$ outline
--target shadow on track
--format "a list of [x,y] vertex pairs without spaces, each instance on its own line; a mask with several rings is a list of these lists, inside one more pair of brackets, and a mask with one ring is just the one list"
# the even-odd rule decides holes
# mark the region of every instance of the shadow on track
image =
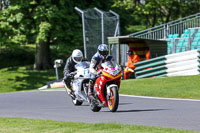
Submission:
[[117,110],[116,114],[117,113],[126,112],[141,112],[152,111],[156,111],[169,110],[167,109],[144,109],[140,110]]
[[[113,113],[117,113],[130,112],[142,112],[153,111],[157,111],[168,110],[170,109],[143,109],[141,110],[118,110],[115,112]],[[101,111],[104,112],[111,112],[109,111]]]
[[119,105],[127,105],[132,104],[134,103],[119,103]]

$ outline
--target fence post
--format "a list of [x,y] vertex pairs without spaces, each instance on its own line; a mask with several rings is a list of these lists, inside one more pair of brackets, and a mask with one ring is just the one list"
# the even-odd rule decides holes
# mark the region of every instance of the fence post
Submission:
[[168,22],[165,26],[164,24],[164,39],[167,39],[168,35]]
[[83,27],[82,25],[83,30],[83,34],[84,48],[84,57],[87,58],[87,52],[86,41],[86,37],[85,33],[86,35],[85,30],[85,23],[84,12],[80,9],[77,7],[75,7],[75,10],[79,12],[80,14],[81,12],[82,19],[82,23]]
[[191,39],[190,35],[190,31],[189,29],[189,34],[188,45],[188,49],[186,50],[191,50]]
[[104,43],[104,13],[102,11],[95,7],[94,9],[99,13],[101,14],[101,18],[102,32],[102,43]]

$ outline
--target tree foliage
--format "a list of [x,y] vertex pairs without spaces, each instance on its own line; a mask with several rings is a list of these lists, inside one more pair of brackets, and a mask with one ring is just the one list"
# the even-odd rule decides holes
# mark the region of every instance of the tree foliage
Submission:
[[196,0],[114,0],[113,8],[114,7],[123,8],[126,10],[130,11],[133,17],[134,16],[140,23],[140,25],[146,25],[146,28],[151,27],[153,27],[160,24],[166,23],[172,20],[175,20],[182,17],[190,15],[195,13],[200,12],[200,2]]
[[1,45],[9,46],[13,47],[15,43],[16,44],[23,44],[28,43],[26,44],[32,43],[37,45],[36,49],[37,48],[35,56],[35,65],[34,65],[36,69],[46,69],[50,67],[50,58],[43,59],[43,57],[50,56],[50,45],[55,45],[58,51],[65,51],[69,54],[73,48],[82,48],[82,37],[81,18],[78,14],[74,9],[75,5],[82,9],[93,7],[97,7],[100,8],[105,9],[111,6],[111,2],[110,4],[102,2],[90,0],[83,1],[81,0],[67,0],[69,1],[63,0],[24,0],[26,1],[18,0],[10,0],[10,8],[3,10],[0,16],[0,26],[1,24],[0,30],[1,32],[0,37],[1,41]]
[[24,15],[23,14],[19,12],[20,7],[18,6],[13,6],[5,10],[3,10],[1,11],[0,20],[0,31],[1,45],[12,46],[15,44],[21,44],[25,43],[26,39],[26,35],[21,33],[25,30],[23,26],[21,23],[23,19]]
[[[117,13],[120,14],[121,30],[122,35],[126,34],[129,27],[137,25],[144,26],[147,28],[151,27],[174,20],[178,19],[178,18],[187,16],[200,11],[200,2],[196,0],[108,0],[104,1],[90,0],[10,0],[10,3],[8,0],[0,0],[5,1],[3,7],[2,3],[0,9],[1,10],[0,17],[0,38],[1,40],[0,45],[12,48],[19,45],[30,44],[36,44],[35,63],[35,69],[46,69],[50,68],[52,61],[53,57],[51,55],[50,46],[55,46],[58,53],[62,53],[59,58],[65,59],[67,55],[71,54],[71,51],[75,48],[83,49],[82,32],[82,27],[81,18],[78,14],[73,8],[77,6],[81,9],[85,9],[92,8],[96,7],[102,10],[107,11],[111,9]],[[134,33],[134,30],[130,31]]]

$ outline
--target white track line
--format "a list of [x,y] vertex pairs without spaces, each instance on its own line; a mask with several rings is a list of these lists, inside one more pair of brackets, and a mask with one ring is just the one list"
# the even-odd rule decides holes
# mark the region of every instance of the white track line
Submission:
[[140,96],[130,95],[120,94],[120,96],[132,97],[137,98],[151,99],[155,99],[164,100],[170,100],[183,101],[191,101],[200,102],[200,100],[198,99],[188,99],[174,98],[170,98],[156,97],[144,96]]
[[[157,97],[143,96],[130,95],[120,94],[120,96],[132,97],[136,98],[151,99],[167,100],[184,101],[187,101],[200,102],[200,100],[198,99],[188,99],[174,98],[169,98]],[[60,89],[61,90],[55,89],[51,89],[53,90],[49,89],[51,90],[39,90],[42,91],[66,91],[63,89],[64,90]]]
[[49,89],[51,90],[39,90],[42,91],[55,91],[53,92],[58,91],[67,91],[65,90],[58,90],[54,89],[56,90],[52,89],[53,90]]

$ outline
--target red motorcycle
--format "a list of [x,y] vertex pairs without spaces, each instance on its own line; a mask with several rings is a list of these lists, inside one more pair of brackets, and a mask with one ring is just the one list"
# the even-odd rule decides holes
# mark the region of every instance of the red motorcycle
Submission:
[[115,112],[117,110],[119,103],[119,93],[118,93],[120,85],[121,79],[122,74],[120,66],[117,65],[117,64],[110,62],[112,61],[108,61],[101,64],[103,69],[101,69],[102,73],[96,80],[94,87],[94,96],[92,100],[90,102],[90,107],[93,112],[97,112],[101,110],[102,107],[108,107],[111,112]]

